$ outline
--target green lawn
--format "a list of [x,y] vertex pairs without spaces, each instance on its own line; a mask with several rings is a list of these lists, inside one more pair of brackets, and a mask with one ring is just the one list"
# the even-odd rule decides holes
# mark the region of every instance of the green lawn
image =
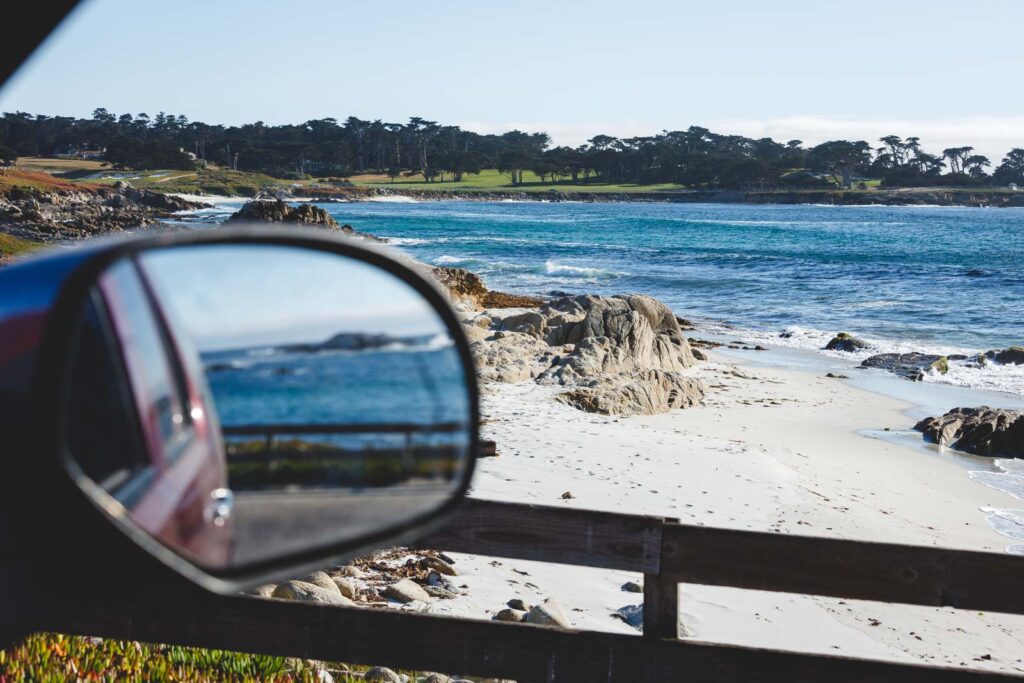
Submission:
[[393,181],[381,174],[367,174],[350,178],[354,185],[361,186],[414,190],[471,192],[475,191],[494,192],[546,192],[551,190],[580,193],[593,192],[625,193],[675,191],[683,189],[680,185],[671,183],[644,185],[627,183],[620,184],[591,183],[574,185],[569,182],[558,183],[542,182],[534,173],[527,171],[523,173],[524,182],[519,185],[513,186],[509,178],[495,169],[487,169],[478,174],[466,174],[461,182],[453,182],[446,174],[444,182],[425,182],[420,175],[409,177],[404,174]]
[[100,184],[112,184],[122,179],[137,188],[164,192],[189,194],[203,192],[207,194],[227,196],[252,196],[265,187],[290,187],[294,181],[275,178],[268,175],[216,168],[192,170],[177,170],[163,169],[139,171],[128,171],[106,170],[79,177],[78,180]]

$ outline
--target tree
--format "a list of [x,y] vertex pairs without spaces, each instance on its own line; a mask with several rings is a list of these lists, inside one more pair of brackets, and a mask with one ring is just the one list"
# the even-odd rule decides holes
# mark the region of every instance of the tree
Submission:
[[1024,148],[1013,148],[1006,156],[992,174],[993,180],[1003,184],[1024,184]]
[[870,164],[871,159],[870,146],[866,141],[858,141],[854,142],[842,140],[821,143],[810,150],[808,158],[811,164],[827,172],[836,178],[841,179],[842,188],[851,188],[852,173]]
[[0,163],[5,167],[11,166],[16,162],[18,155],[14,149],[6,146],[0,146]]
[[975,148],[968,146],[963,147],[947,148],[942,151],[942,158],[946,159],[949,164],[950,172],[957,175],[965,173],[964,162]]

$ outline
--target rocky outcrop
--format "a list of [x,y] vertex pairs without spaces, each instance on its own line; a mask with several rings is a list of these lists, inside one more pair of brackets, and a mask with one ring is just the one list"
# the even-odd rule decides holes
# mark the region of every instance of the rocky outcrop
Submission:
[[840,332],[826,344],[825,350],[848,352],[856,352],[870,347],[868,343],[845,332]]
[[462,304],[470,310],[480,310],[488,291],[481,278],[476,274],[464,269],[444,266],[437,266],[432,269],[431,274],[442,286],[446,288],[455,301]]
[[311,204],[303,204],[293,207],[278,199],[272,200],[256,200],[248,202],[238,211],[227,219],[227,223],[251,222],[295,224],[335,229],[340,229],[338,223],[324,210]]
[[915,425],[914,429],[923,433],[925,437],[938,444],[955,448],[979,455],[1024,458],[1024,411],[996,409],[983,406],[976,408],[956,408],[939,417],[926,418]]
[[51,242],[86,238],[105,234],[145,228],[170,228],[161,220],[173,217],[175,212],[203,207],[207,205],[149,191],[135,189],[126,183],[121,182],[114,186],[84,186],[81,190],[74,186],[52,191],[41,191],[14,187],[0,197],[0,231],[20,238],[38,242]]
[[896,353],[886,353],[873,355],[862,361],[861,366],[868,368],[875,368],[885,370],[914,381],[921,381],[927,373],[934,371],[945,375],[949,370],[949,361],[964,360],[967,356],[959,355],[952,355],[944,356],[914,352],[900,354]]
[[515,382],[530,381],[567,388],[558,399],[585,411],[614,415],[652,414],[699,404],[704,394],[699,380],[679,374],[697,362],[675,316],[663,303],[644,295],[606,297],[586,295],[553,299],[535,310],[489,311],[487,328],[479,327],[480,315],[465,316],[464,327],[474,340],[471,345],[482,381]]
[[704,397],[703,385],[697,380],[678,373],[659,370],[642,370],[634,372],[596,378],[588,380],[575,389],[560,395],[557,399],[587,412],[614,415],[652,414],[699,405]]
[[1009,364],[1020,365],[1024,364],[1024,347],[1016,346],[1001,350],[991,350],[979,357],[979,362],[983,358],[1001,364]]

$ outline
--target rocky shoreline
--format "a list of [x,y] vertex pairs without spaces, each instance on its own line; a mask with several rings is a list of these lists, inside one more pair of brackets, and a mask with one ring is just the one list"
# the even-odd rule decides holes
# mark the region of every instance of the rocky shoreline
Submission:
[[0,189],[0,232],[34,242],[48,243],[87,238],[105,234],[140,229],[172,229],[164,220],[173,218],[176,212],[203,208],[209,205],[147,190],[138,190],[122,180],[111,186],[86,186],[57,181],[44,174],[19,173],[16,177],[8,172],[2,179],[13,179],[13,183]]
[[1024,207],[1024,193],[1000,189],[945,189],[941,188],[878,190],[815,190],[793,191],[693,190],[619,192],[593,191],[576,192],[552,189],[539,191],[428,189],[353,186],[345,188],[301,188],[293,191],[294,196],[319,202],[362,201],[377,197],[402,197],[423,201],[478,201],[482,202],[505,201],[580,202],[772,204],[788,205],[803,204],[817,204],[843,206],[948,206],[1004,208],[1009,207]]

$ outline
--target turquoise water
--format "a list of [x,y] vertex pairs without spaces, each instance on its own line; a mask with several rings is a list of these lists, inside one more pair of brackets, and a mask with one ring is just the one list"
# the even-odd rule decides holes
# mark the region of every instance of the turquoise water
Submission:
[[[421,261],[467,268],[481,274],[491,288],[521,293],[646,293],[665,301],[680,316],[702,320],[710,326],[726,324],[753,340],[820,349],[836,331],[850,331],[874,343],[872,351],[917,350],[946,353],[978,351],[1024,343],[1024,209],[988,209],[945,207],[862,207],[684,204],[494,202],[363,202],[320,205],[343,223],[391,239],[395,245]],[[1024,367],[1004,367],[981,372],[958,367],[944,382],[1024,392]]]

